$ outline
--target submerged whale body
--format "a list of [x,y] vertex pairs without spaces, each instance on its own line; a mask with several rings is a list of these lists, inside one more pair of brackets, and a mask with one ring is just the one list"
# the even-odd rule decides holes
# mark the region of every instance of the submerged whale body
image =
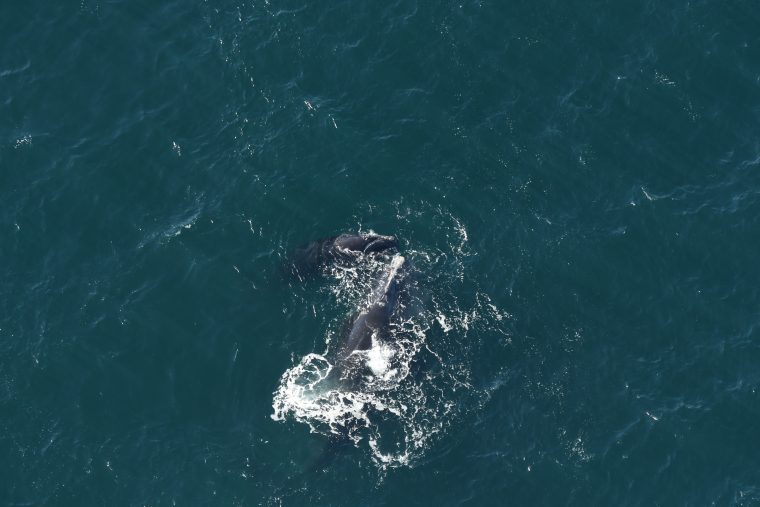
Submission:
[[333,263],[350,263],[365,255],[379,254],[398,247],[398,240],[393,236],[385,236],[372,233],[370,234],[344,234],[317,241],[312,242],[305,246],[296,250],[292,259],[292,270],[298,277],[305,277],[323,267]]

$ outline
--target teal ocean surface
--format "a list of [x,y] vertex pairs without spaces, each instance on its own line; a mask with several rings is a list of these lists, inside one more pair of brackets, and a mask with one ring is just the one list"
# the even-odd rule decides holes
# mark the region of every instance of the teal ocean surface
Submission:
[[[0,506],[303,506],[760,505],[760,5],[755,1],[450,1],[137,0],[9,1],[0,5]],[[333,365],[348,319],[364,306],[377,279],[400,254],[406,260],[404,317],[394,314],[388,336],[357,355],[373,374],[350,386],[319,381]],[[327,267],[303,279],[289,269],[294,250],[322,237],[374,232],[398,237],[398,252]]]

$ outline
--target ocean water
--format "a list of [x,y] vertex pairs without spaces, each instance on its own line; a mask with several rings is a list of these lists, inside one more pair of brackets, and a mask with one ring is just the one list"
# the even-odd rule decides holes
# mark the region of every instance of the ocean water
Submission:
[[[221,506],[760,505],[760,7],[755,1],[394,1],[224,0],[220,1],[7,1],[0,4],[0,506]],[[382,257],[300,281],[286,269],[290,253],[304,243],[344,232],[395,234],[412,272],[414,302],[394,325],[394,342],[372,349],[369,359],[379,378],[367,388],[313,389],[340,341],[340,330],[390,260]]]

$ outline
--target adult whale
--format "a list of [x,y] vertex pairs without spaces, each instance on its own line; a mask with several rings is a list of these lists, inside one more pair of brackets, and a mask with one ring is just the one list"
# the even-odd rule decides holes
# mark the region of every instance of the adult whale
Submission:
[[378,254],[398,247],[398,240],[393,236],[386,236],[373,233],[359,234],[344,234],[313,242],[296,250],[293,255],[291,263],[293,273],[300,277],[304,277],[327,265],[334,263],[349,263],[358,259],[363,255],[369,255]]
[[391,319],[399,304],[399,285],[402,278],[405,258],[397,254],[383,270],[365,306],[349,320],[335,358],[334,367],[342,379],[345,375],[351,368],[354,352],[370,350],[375,342],[380,342],[389,340],[391,336],[390,331]]
[[[378,345],[388,342],[393,339],[392,325],[410,302],[408,287],[410,268],[402,255],[396,254],[382,268],[375,278],[373,287],[366,300],[346,323],[338,341],[338,347],[328,352],[328,360],[331,366],[326,376],[321,379],[323,388],[329,391],[350,392],[362,391],[367,381],[380,374],[366,352]],[[312,462],[309,468],[313,471],[324,469],[340,452],[356,443],[353,435],[360,431],[370,421],[365,417],[350,418],[341,419],[337,425],[331,425],[331,433],[325,446]]]
[[[331,389],[354,391],[361,390],[363,379],[375,373],[366,361],[367,357],[360,352],[369,350],[379,342],[391,340],[391,321],[401,302],[403,292],[402,281],[406,275],[405,257],[396,254],[379,276],[365,306],[348,321],[337,351],[332,357],[332,368],[325,379],[326,385]],[[349,435],[367,424],[365,418],[343,420],[339,426],[332,429],[339,431],[330,435],[327,444],[311,466],[312,471],[325,468],[337,455],[341,450],[347,448],[351,442]]]

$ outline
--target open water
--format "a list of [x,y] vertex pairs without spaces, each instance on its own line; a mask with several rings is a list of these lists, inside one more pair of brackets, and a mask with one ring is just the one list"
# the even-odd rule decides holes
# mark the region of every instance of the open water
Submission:
[[[5,1],[0,6],[0,506],[221,506],[760,505],[760,5],[754,0],[637,1],[588,0],[492,1],[115,0]],[[339,394],[311,388],[326,367],[346,318],[360,305],[386,259],[300,281],[287,270],[288,254],[307,242],[346,231],[395,234],[414,274],[415,310],[397,326],[393,350],[372,350],[383,383]]]

